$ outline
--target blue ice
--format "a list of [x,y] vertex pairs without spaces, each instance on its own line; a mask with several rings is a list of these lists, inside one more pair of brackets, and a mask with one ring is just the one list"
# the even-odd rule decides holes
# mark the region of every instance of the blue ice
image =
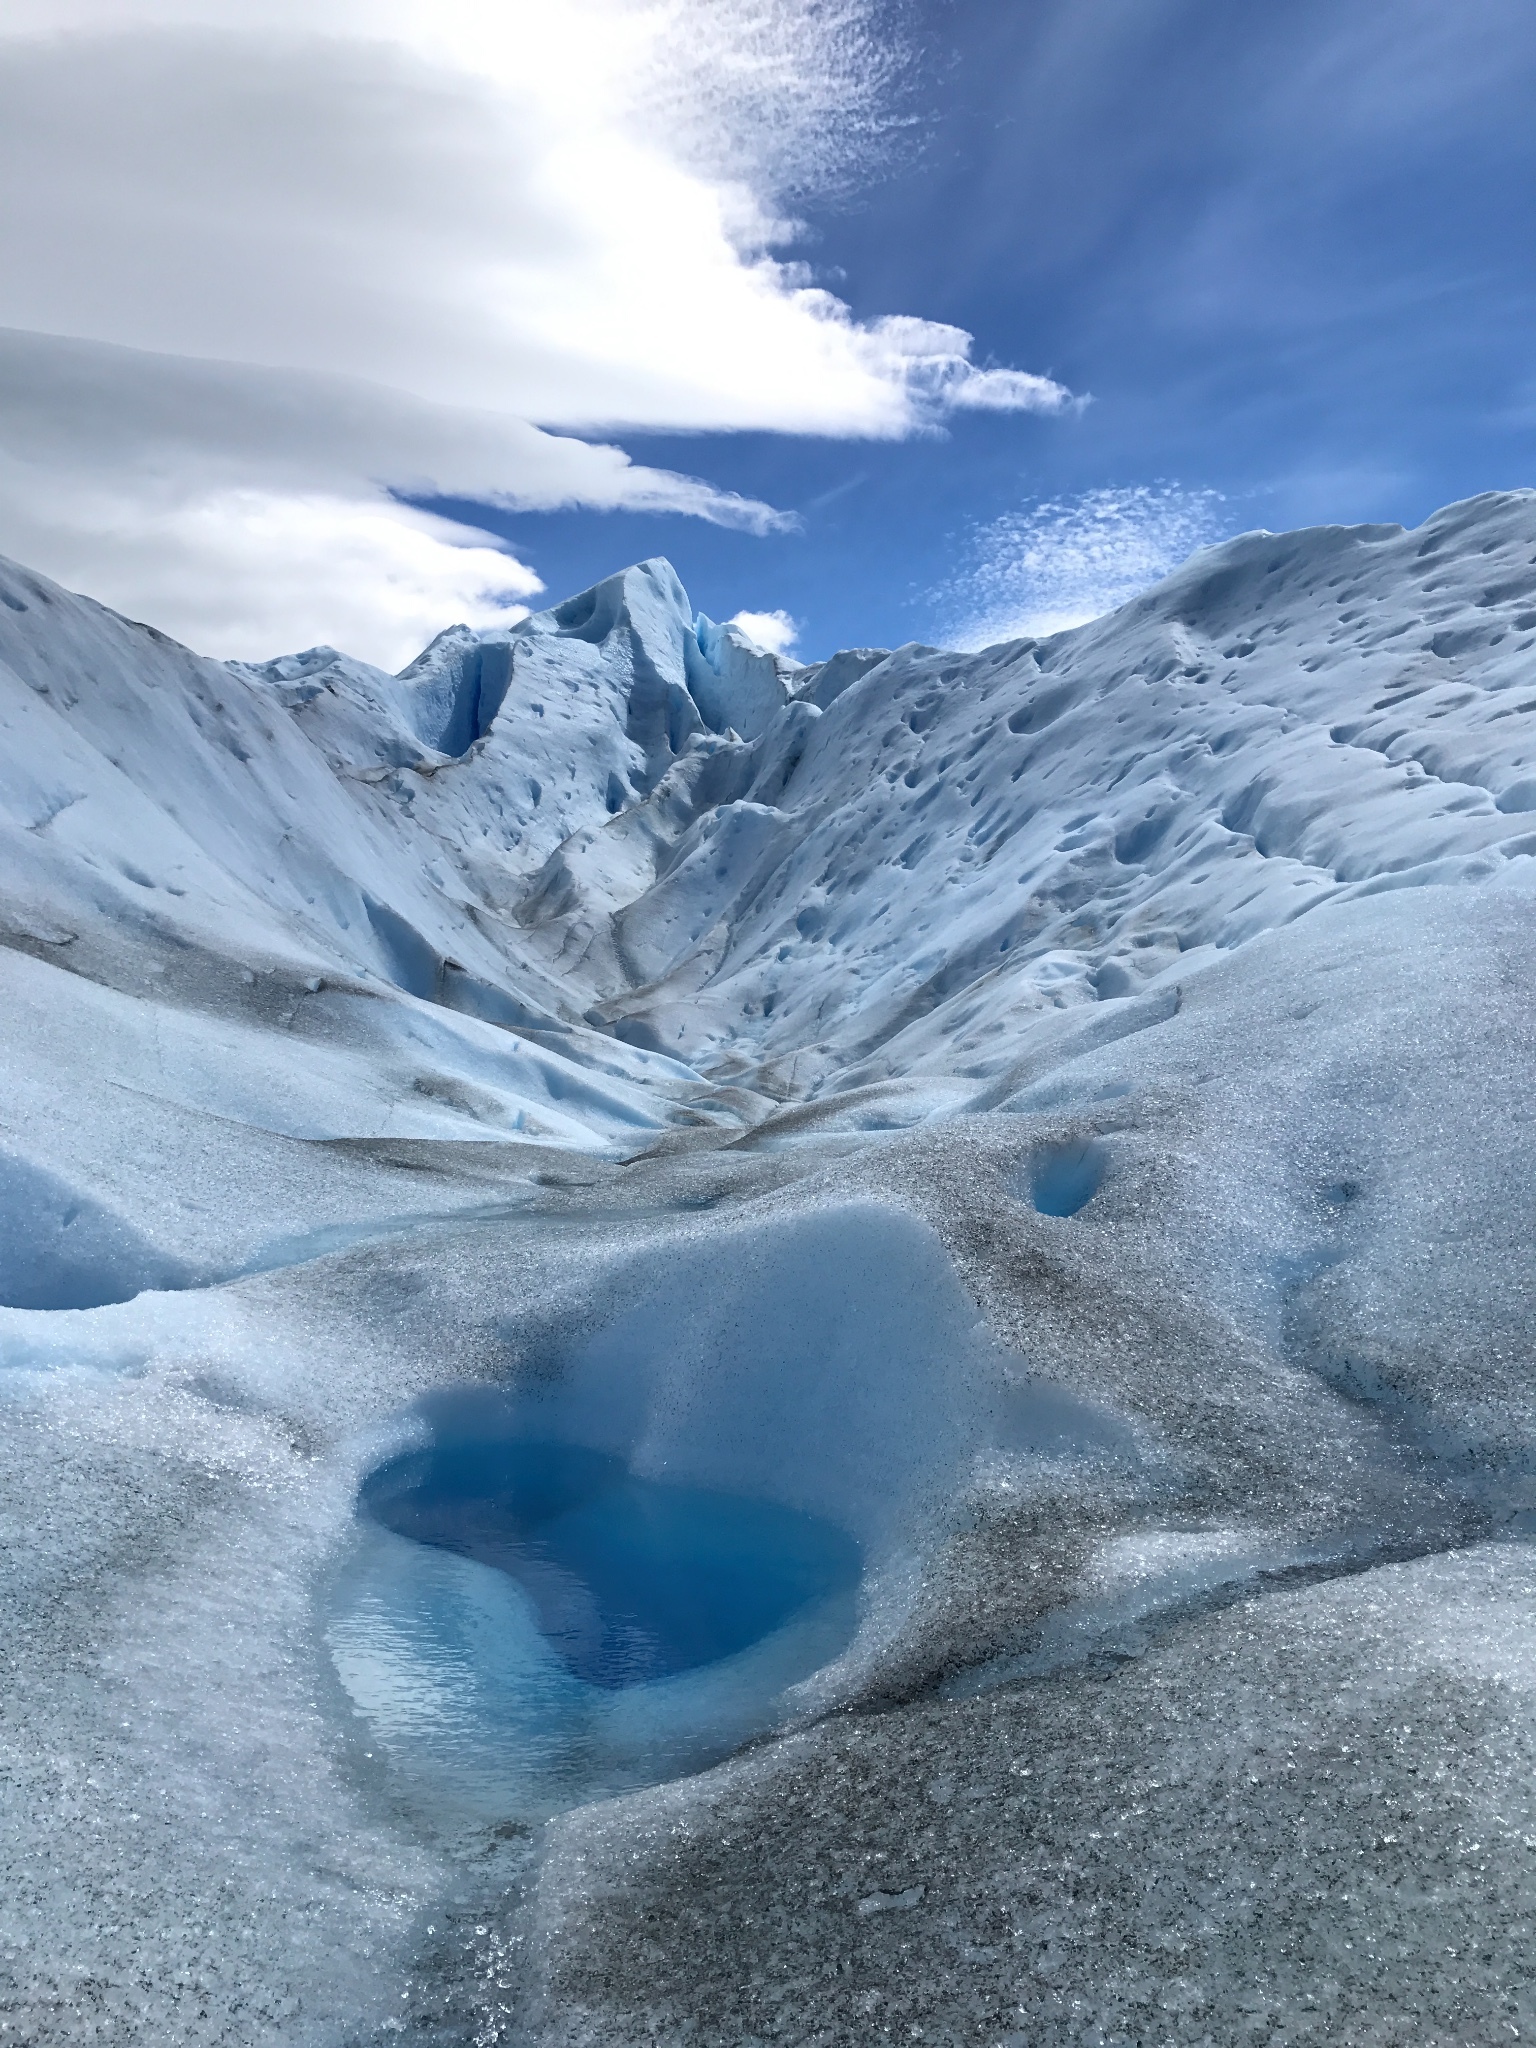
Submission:
[[530,1602],[543,1636],[570,1673],[586,1685],[614,1689],[666,1679],[740,1653],[780,1628],[809,1605],[852,1590],[858,1583],[861,1553],[853,1539],[827,1520],[773,1502],[638,1476],[613,1454],[565,1442],[468,1439],[447,1441],[394,1460],[372,1476],[362,1492],[366,1511],[398,1534],[491,1566],[513,1577]]
[[1073,1216],[1086,1206],[1100,1188],[1108,1162],[1106,1147],[1093,1140],[1076,1140],[1040,1146],[1032,1159],[1030,1171],[1030,1196],[1039,1214],[1057,1217]]
[[328,1634],[337,1669],[378,1753],[395,1769],[398,1791],[433,1819],[537,1818],[584,1801],[705,1767],[783,1718],[785,1692],[842,1653],[859,1624],[860,1546],[834,1522],[772,1500],[642,1476],[617,1455],[572,1443],[507,1435],[507,1399],[488,1388],[454,1402],[452,1432],[379,1468],[363,1485],[355,1553],[340,1582]]

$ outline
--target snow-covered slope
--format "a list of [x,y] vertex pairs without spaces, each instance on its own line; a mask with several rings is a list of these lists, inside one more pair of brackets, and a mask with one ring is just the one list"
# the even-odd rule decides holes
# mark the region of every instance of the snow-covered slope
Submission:
[[796,1094],[897,1073],[996,1075],[1042,1016],[1065,1005],[1127,997],[1322,904],[1426,881],[1479,881],[1536,847],[1536,750],[1529,721],[1536,628],[1536,498],[1508,493],[1453,507],[1415,532],[1365,527],[1246,537],[1205,553],[1152,593],[1097,625],[968,657],[909,646],[869,666],[820,708],[815,670],[757,742],[684,759],[644,802],[561,847],[531,900],[532,932],[560,972],[587,982],[605,1014],[645,1024],[653,1042],[709,1069],[741,1060],[757,1084]]
[[[696,1075],[583,1024],[579,996],[550,975],[510,914],[531,872],[565,836],[632,798],[701,727],[671,623],[681,599],[670,576],[637,571],[601,587],[601,627],[536,618],[511,641],[446,634],[399,680],[322,650],[254,670],[210,662],[19,569],[0,571],[0,813],[5,879],[0,936],[63,974],[48,1002],[92,1034],[111,1016],[102,1059],[128,1085],[298,1136],[522,1137],[582,1147],[633,1143],[635,1134],[712,1117]],[[103,1005],[103,987],[130,999]]]
[[[1301,913],[1387,887],[1484,879],[1536,842],[1536,763],[1524,700],[1536,630],[1536,500],[1517,492],[1455,506],[1410,535],[1385,527],[1249,536],[1205,553],[1150,595],[1094,626],[965,658],[915,646],[796,670],[692,614],[668,565],[646,563],[502,634],[446,633],[397,679],[322,649],[252,669],[211,664],[17,570],[6,571],[0,638],[6,746],[6,918],[15,943],[137,989],[150,969],[212,1002],[213,964],[332,987],[282,1001],[291,1035],[337,1034],[336,1011],[405,997],[523,1034],[515,1050],[455,1023],[482,1080],[490,1045],[514,1061],[491,1125],[568,1136],[547,1077],[574,1063],[596,1092],[576,1123],[604,1140],[708,1093],[643,1050],[779,1101],[902,1075],[993,1079],[1062,1008],[1129,998]],[[379,1120],[362,1108],[335,1126],[361,1136]],[[228,973],[217,1000],[251,1008]]]
[[[0,567],[0,1341],[0,2021],[17,2040],[301,2044],[869,2042],[1497,2041],[1536,2030],[1531,1786],[1536,1734],[1533,1064],[1536,1011],[1536,492],[1453,506],[1422,526],[1243,536],[1092,627],[976,653],[859,649],[798,669],[693,613],[668,565],[644,563],[504,633],[446,632],[397,678],[323,648],[252,667],[210,663],[18,568]],[[759,1738],[715,1771],[548,1815],[497,1706],[521,1613],[504,1574],[357,1519],[360,1482],[488,1381],[533,1429],[654,1481],[820,1516],[860,1546],[858,1601],[792,1685],[772,1656],[587,1702],[531,1773],[582,1798]],[[618,1728],[627,1769],[606,1781],[591,1760]]]

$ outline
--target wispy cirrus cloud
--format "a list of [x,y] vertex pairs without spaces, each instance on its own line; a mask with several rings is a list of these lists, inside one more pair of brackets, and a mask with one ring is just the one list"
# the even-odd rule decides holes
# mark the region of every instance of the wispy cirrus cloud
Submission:
[[[659,506],[766,528],[774,511],[573,438],[639,429],[736,429],[893,438],[930,428],[957,407],[1059,412],[1074,401],[1049,377],[975,364],[964,331],[904,314],[863,322],[789,258],[796,194],[856,177],[901,120],[902,47],[871,0],[347,0],[13,0],[0,24],[0,189],[20,194],[0,272],[0,324],[34,338],[0,367],[13,380],[0,478],[0,546],[227,653],[333,637],[316,572],[331,546],[362,614],[371,589],[398,621],[359,651],[394,654],[407,616],[440,623],[479,591],[530,592],[537,579],[486,541],[408,511],[398,496],[416,491],[516,505]],[[193,396],[186,419],[167,427],[163,392],[180,364]],[[258,533],[268,554],[259,603],[243,560]],[[12,430],[31,411],[45,427],[22,448]],[[280,548],[285,503],[293,509],[291,561]],[[62,410],[45,400],[63,382],[77,394]]]
[[1200,548],[1212,544],[1230,531],[1221,492],[1168,482],[1121,487],[1103,487],[1069,498],[1037,500],[976,529],[970,540],[967,564],[952,583],[932,595],[947,643],[971,650],[1016,637],[1048,635],[1102,616],[1166,576]]

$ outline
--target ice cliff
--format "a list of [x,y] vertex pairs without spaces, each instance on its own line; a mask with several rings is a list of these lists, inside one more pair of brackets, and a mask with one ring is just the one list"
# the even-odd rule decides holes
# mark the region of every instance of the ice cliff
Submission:
[[[19,567],[0,563],[0,1503],[8,1538],[0,1749],[0,2019],[23,2041],[642,2043],[1496,2042],[1534,2030],[1536,1380],[1529,1334],[1536,901],[1536,492],[1453,505],[1422,525],[1244,535],[1093,626],[969,655],[913,645],[795,666],[693,611],[669,564],[645,562],[505,631],[447,631],[397,677],[323,647],[253,666],[206,660]],[[708,1570],[746,1500],[858,1546],[859,1593],[756,1647],[607,1694],[556,1667],[527,1616],[571,1608],[570,1560],[664,1498]],[[533,1608],[486,1536],[433,1552],[360,1510],[383,1481],[461,1465],[492,1396],[509,1442],[558,1444],[582,1465],[558,1552],[518,1552]]]

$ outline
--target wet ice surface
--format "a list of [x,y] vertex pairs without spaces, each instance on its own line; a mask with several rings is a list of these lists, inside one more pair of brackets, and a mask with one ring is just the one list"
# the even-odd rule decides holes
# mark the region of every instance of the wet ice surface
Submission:
[[640,1853],[620,1860],[620,1821],[591,1811],[569,1830],[545,1883],[551,1903],[535,2038],[549,2040],[931,2040],[947,2043],[1344,2042],[1395,2048],[1527,2039],[1536,2014],[1531,1963],[1533,1569],[1525,1550],[1479,1549],[1224,1610],[1165,1633],[1144,1655],[981,1699],[827,1727],[622,1818]]
[[1536,640],[1536,500],[1510,493],[1395,528],[1245,537],[1085,632],[964,657],[911,648],[794,677],[696,627],[662,564],[634,570],[494,645],[452,634],[402,679],[316,655],[258,672],[221,669],[10,568],[0,618],[0,1032],[7,1078],[0,1114],[0,2039],[335,2047],[797,2043],[1478,2045],[1536,2031],[1536,1386],[1532,1373],[1531,1075],[1536,1069],[1530,662]]

